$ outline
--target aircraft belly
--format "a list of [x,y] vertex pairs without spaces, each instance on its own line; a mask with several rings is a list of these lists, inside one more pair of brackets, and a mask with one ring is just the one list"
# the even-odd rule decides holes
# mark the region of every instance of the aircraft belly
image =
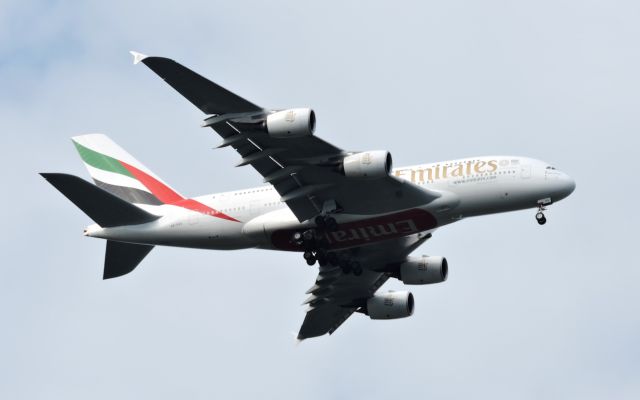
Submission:
[[[336,215],[339,226],[337,231],[323,233],[330,249],[341,249],[360,246],[410,235],[433,229],[438,226],[438,222],[431,212],[418,208],[414,208],[407,210],[379,216]],[[262,246],[279,250],[300,251],[300,247],[291,242],[292,235],[296,232],[312,226],[311,224],[298,224],[287,227],[283,226],[272,229],[265,225],[265,234],[270,241]]]
[[218,218],[203,215],[194,217],[166,217],[150,223],[109,228],[99,228],[92,231],[88,236],[97,237],[117,241],[134,243],[208,249],[238,249],[255,247],[256,243],[242,233],[242,224],[239,222],[222,220]]
[[457,212],[464,216],[476,216],[489,214],[530,208],[535,206],[537,200],[540,196],[541,190],[539,183],[536,179],[519,180],[509,179],[499,179],[492,182],[466,186],[462,185],[455,188],[456,193],[458,194],[461,200]]

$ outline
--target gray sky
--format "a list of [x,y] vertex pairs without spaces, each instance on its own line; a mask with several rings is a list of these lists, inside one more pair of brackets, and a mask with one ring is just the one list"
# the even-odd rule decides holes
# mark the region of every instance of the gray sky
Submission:
[[[306,2],[183,1],[168,5],[154,3],[2,0],[0,8],[0,138],[3,181],[0,284],[0,399],[270,398],[290,399],[487,398],[496,399],[583,398],[637,399],[640,395],[640,272],[636,255],[638,180],[636,172],[640,122],[640,4],[636,1],[470,1],[420,2],[326,1],[311,5]],[[227,252],[156,248],[133,274],[106,282],[101,280],[104,243],[80,235],[90,220],[35,174],[41,171],[68,172],[88,177],[68,137],[87,132],[104,132],[184,194],[195,195],[257,185],[261,181],[255,170],[232,168],[238,157],[232,150],[210,150],[219,141],[212,131],[198,128],[203,115],[144,66],[132,67],[128,49],[175,59],[264,107],[313,106],[318,114],[318,136],[352,150],[389,149],[397,166],[476,155],[507,154],[530,156],[549,161],[576,178],[578,188],[570,198],[551,207],[545,227],[536,225],[533,210],[466,220],[438,231],[416,254],[447,255],[452,269],[446,284],[411,288],[418,302],[413,318],[389,322],[354,316],[334,334],[295,345],[293,337],[304,317],[304,292],[314,281],[315,269],[306,266],[299,255],[258,250]],[[394,280],[385,289],[403,287]]]

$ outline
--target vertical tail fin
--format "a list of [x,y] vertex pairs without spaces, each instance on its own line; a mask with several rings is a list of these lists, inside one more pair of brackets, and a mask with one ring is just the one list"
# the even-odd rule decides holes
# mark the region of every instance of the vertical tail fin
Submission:
[[230,221],[239,222],[238,220],[214,209],[193,199],[185,198],[170,187],[141,163],[105,135],[101,134],[88,134],[71,138],[94,181],[97,186],[127,202],[139,205],[158,205],[169,204]]
[[170,204],[185,199],[174,190],[136,159],[105,135],[101,134],[88,134],[71,138],[96,185],[130,203],[152,205]]

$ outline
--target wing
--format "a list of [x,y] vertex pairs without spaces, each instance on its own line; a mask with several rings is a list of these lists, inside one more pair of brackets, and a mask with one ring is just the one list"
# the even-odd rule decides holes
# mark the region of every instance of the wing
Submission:
[[323,211],[340,210],[345,213],[366,215],[379,214],[423,205],[439,197],[439,192],[426,190],[409,182],[390,176],[374,180],[355,179],[344,176],[338,168],[349,153],[313,135],[304,137],[274,138],[264,130],[264,120],[270,112],[236,95],[172,60],[160,57],[148,57],[134,52],[134,62],[142,62],[206,114],[211,114],[202,125],[213,129],[224,139],[219,147],[230,146],[238,152],[241,158],[237,166],[252,165],[263,177],[265,182],[272,184],[300,222],[310,219]]
[[323,335],[327,333],[331,334],[356,311],[386,282],[390,274],[382,271],[386,264],[403,259],[431,236],[430,234],[417,234],[382,243],[378,245],[363,247],[359,248],[355,257],[365,268],[362,275],[344,274],[341,268],[328,264],[319,268],[319,273],[314,284],[306,293],[311,295],[303,303],[309,305],[304,321],[298,335],[299,340]]
[[220,86],[210,81],[196,73],[170,59],[159,57],[151,57],[132,51],[131,53],[134,57],[134,64],[142,62],[162,78],[171,86],[202,111],[207,114],[222,114],[244,112],[261,111],[261,108]]

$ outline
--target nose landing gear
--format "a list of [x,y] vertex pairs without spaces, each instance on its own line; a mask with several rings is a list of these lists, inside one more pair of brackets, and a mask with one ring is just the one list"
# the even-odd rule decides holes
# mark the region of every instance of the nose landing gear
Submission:
[[538,223],[538,224],[543,225],[547,222],[546,218],[542,210],[541,210],[536,213],[536,216],[535,216]]
[[536,220],[537,221],[539,225],[544,225],[547,221],[545,216],[544,211],[546,211],[546,206],[551,204],[551,200],[552,199],[549,198],[538,201],[538,211],[535,216]]

